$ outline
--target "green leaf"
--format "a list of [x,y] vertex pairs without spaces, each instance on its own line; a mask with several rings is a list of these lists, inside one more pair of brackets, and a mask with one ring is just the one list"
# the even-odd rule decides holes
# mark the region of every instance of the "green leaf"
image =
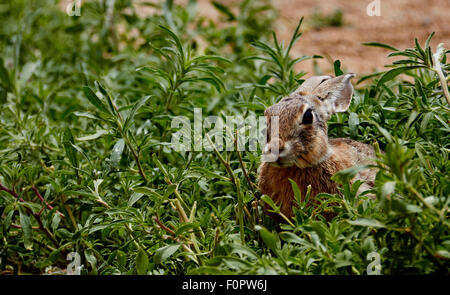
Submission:
[[197,57],[196,57],[191,60],[191,64],[194,63],[196,63],[208,61],[219,61],[227,63],[232,63],[232,61],[224,57],[213,55],[202,55]]
[[385,183],[384,183],[382,187],[381,194],[382,192],[382,197],[384,198],[388,196],[393,193],[394,193],[395,189],[396,183],[395,181],[390,181]]
[[200,77],[195,79],[201,81],[202,81],[207,83],[215,87],[215,89],[219,92],[222,90],[220,89],[225,89],[225,85],[224,84],[216,75],[211,72],[206,72],[211,76],[207,77]]
[[101,118],[94,115],[88,112],[79,112],[75,111],[77,112],[73,112],[74,115],[80,117],[84,117],[96,120],[101,120]]
[[73,236],[73,233],[69,232],[68,230],[64,228],[60,228],[55,231],[55,235],[60,238],[67,240],[71,240]]
[[115,257],[118,264],[118,268],[123,272],[124,272],[126,267],[127,261],[127,256],[124,252],[120,250],[116,250],[116,257]]
[[354,177],[361,171],[368,168],[368,166],[366,165],[358,165],[339,171],[331,177],[331,179],[341,185],[348,184],[353,177]]
[[228,245],[232,248],[232,250],[231,253],[236,254],[238,254],[240,257],[245,256],[246,256],[252,259],[257,259],[258,255],[257,253],[250,248],[241,245],[239,244],[233,243]]
[[148,268],[149,264],[149,260],[146,252],[144,249],[140,248],[137,254],[136,259],[136,266],[137,274],[140,275],[146,275],[147,273]]
[[84,151],[83,149],[78,146],[74,144],[71,145],[76,149],[76,150],[82,154],[89,163],[92,168],[93,165],[89,157]]
[[179,57],[183,59],[184,61],[184,50],[181,42],[177,35],[169,28],[162,25],[159,25],[160,28],[167,32],[175,43],[176,46],[179,52]]
[[[150,197],[154,197],[152,198],[150,198],[154,201],[162,200],[165,198],[155,190],[147,187],[135,187],[134,186],[133,191],[137,193],[141,193]],[[131,206],[130,204],[129,206]]]
[[418,206],[411,204],[408,203],[402,200],[397,199],[393,199],[391,203],[392,211],[403,214],[411,214],[418,213],[422,212],[422,208],[421,208]]
[[32,226],[30,221],[30,217],[24,213],[21,207],[19,207],[20,221],[21,226],[22,228],[24,243],[25,248],[28,250],[32,250],[33,246],[32,235]]
[[142,196],[144,196],[144,194],[135,192],[135,193],[132,194],[128,201],[127,205],[128,207],[132,207],[139,199],[141,199]]
[[435,32],[432,32],[427,39],[425,43],[425,48],[429,48],[431,40],[435,34]]
[[111,155],[111,162],[113,166],[117,167],[120,161],[125,146],[125,142],[123,138],[120,138],[114,146]]
[[393,141],[392,137],[389,132],[390,131],[388,131],[375,122],[372,122],[372,124],[374,124],[380,132],[386,139],[388,142],[392,142]]
[[399,51],[398,49],[389,45],[383,43],[375,42],[365,42],[367,43],[362,43],[362,45],[366,46],[379,47],[394,51]]
[[220,267],[204,266],[203,266],[195,268],[191,271],[190,275],[203,275],[207,274],[212,275],[235,275],[236,273],[230,270],[225,269]]
[[416,120],[420,113],[416,110],[412,110],[410,113],[408,120],[405,126],[407,131],[406,132],[408,131],[415,120]]
[[293,243],[303,245],[310,247],[312,246],[309,242],[303,239],[291,232],[281,232],[280,234],[280,238],[285,241],[291,243]]
[[383,84],[393,79],[397,76],[408,71],[420,68],[427,68],[424,66],[420,65],[416,65],[414,66],[410,66],[398,67],[388,71],[383,74],[379,80],[377,84],[377,88],[378,88]]
[[[15,212],[16,211],[12,210],[8,212],[4,221],[4,222],[3,226],[6,231],[8,230],[11,224],[12,218]],[[5,212],[3,213],[6,213],[6,209]]]
[[430,121],[433,117],[434,113],[433,112],[429,112],[424,115],[419,129],[421,134],[423,134],[425,132],[428,125]]
[[268,248],[275,252],[276,252],[277,248],[277,240],[278,240],[276,235],[270,232],[265,228],[261,226],[257,225],[256,227],[255,225],[255,230],[258,231],[261,237]]
[[163,198],[165,199],[170,196],[174,192],[177,187],[177,185],[175,184],[169,184],[167,187],[165,193],[164,191],[164,196]]
[[132,109],[128,115],[125,121],[123,128],[124,132],[126,132],[131,125],[131,124],[133,121],[137,111],[144,105],[151,96],[151,95],[143,97],[134,104]]
[[29,62],[24,65],[20,74],[19,86],[20,85],[22,86],[26,84],[33,74],[34,73],[36,72],[36,68],[39,66],[40,62],[38,61],[36,62]]
[[272,209],[275,213],[281,212],[280,211],[280,209],[269,196],[265,195],[264,194],[261,198],[261,200],[268,204]]
[[11,84],[9,76],[8,71],[5,67],[3,58],[0,57],[0,85],[2,85],[5,89],[6,91],[10,91],[11,89]]
[[174,244],[172,245],[168,245],[161,248],[156,251],[154,257],[154,261],[156,264],[160,264],[170,257],[171,256],[179,249],[180,245],[181,244]]
[[369,74],[361,77],[356,83],[357,84],[359,84],[366,80],[379,76],[385,72],[374,72],[376,73]]
[[92,90],[90,87],[86,86],[85,86],[82,88],[85,95],[92,105],[96,107],[99,111],[107,113],[111,114],[110,113],[104,104],[97,96]]
[[152,158],[154,162],[163,174],[169,181],[170,179],[169,175],[167,171],[160,161],[159,160],[157,156],[155,155],[157,154],[154,154],[153,153]]
[[288,57],[291,50],[294,45],[299,38],[301,37],[302,33],[300,32],[299,31],[304,19],[304,17],[302,16],[299,21],[292,35],[289,43],[287,48],[286,49],[285,53],[285,57]]
[[162,8],[164,17],[166,21],[169,25],[170,27],[175,29],[176,27],[174,23],[172,14],[173,6],[173,0],[166,0],[165,2],[164,0],[163,6]]
[[348,223],[352,225],[368,227],[383,228],[387,227],[383,223],[379,221],[374,219],[360,218],[358,219],[353,221],[351,220],[347,220]]
[[200,224],[199,222],[195,222],[189,223],[191,222],[185,222],[187,223],[182,223],[181,225],[176,231],[174,235],[177,236],[192,229],[197,228],[201,225]]
[[340,76],[344,74],[344,73],[341,69],[341,64],[340,60],[336,60],[334,63],[334,70],[336,78],[338,76]]
[[94,83],[97,87],[102,95],[107,98],[107,101],[110,108],[110,113],[113,114],[116,112],[116,109],[111,97],[108,92],[102,85],[99,81],[95,81]]
[[224,176],[210,170],[210,169],[202,167],[192,167],[191,170],[193,171],[197,171],[208,177],[215,178],[226,181],[231,181],[230,178]]
[[54,232],[57,228],[60,222],[61,218],[59,214],[54,214],[54,216],[51,223],[51,227]]
[[77,153],[76,149],[73,147],[74,141],[74,139],[71,130],[68,128],[66,128],[63,135],[63,143],[66,154],[69,159],[70,163],[76,168],[78,168],[78,164]]
[[291,184],[293,192],[294,192],[295,199],[297,200],[299,206],[301,204],[302,200],[301,192],[296,182],[290,178],[288,179]]
[[226,6],[216,1],[212,1],[213,6],[220,12],[227,16],[227,21],[233,21],[237,19],[230,9]]
[[347,249],[342,252],[338,253],[336,256],[335,263],[335,267],[338,268],[344,267],[348,266],[353,265],[352,258],[352,252],[349,250]]
[[91,274],[97,274],[97,260],[91,249],[87,249],[84,251],[85,257],[87,262],[91,265],[93,273]]
[[87,141],[96,139],[108,133],[108,131],[106,130],[100,129],[102,130],[99,130],[95,133],[90,135],[78,138],[76,139],[79,141]]
[[360,122],[359,121],[359,117],[356,113],[352,112],[351,112],[349,116],[348,125],[349,123],[349,128],[352,134],[352,135],[356,135],[357,129],[358,126]]
[[425,52],[421,46],[420,45],[417,38],[415,38],[415,47],[416,49],[419,53],[421,57],[421,60],[426,61],[426,56]]

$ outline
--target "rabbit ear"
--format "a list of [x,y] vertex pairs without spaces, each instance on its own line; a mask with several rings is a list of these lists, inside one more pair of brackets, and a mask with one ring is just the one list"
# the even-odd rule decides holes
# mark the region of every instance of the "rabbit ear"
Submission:
[[314,76],[309,78],[305,80],[301,86],[294,92],[294,94],[307,95],[311,95],[315,88],[316,88],[323,82],[333,77],[327,75],[325,76]]
[[349,80],[356,75],[352,73],[350,73],[331,79],[325,81],[315,88],[312,94],[316,95],[322,100],[325,105],[330,116],[336,112],[343,112],[347,110],[350,104],[352,96],[353,91],[353,87]]

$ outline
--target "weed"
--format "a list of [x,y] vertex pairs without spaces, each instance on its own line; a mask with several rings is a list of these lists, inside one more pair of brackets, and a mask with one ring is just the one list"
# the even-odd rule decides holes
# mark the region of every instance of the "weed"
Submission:
[[[169,1],[154,5],[154,15],[142,17],[130,0],[116,0],[114,7],[105,5],[106,1],[85,1],[81,16],[70,17],[58,7],[56,0],[34,1],[17,0],[1,6],[0,13],[0,272],[21,274],[65,271],[69,252],[80,254],[83,274],[366,274],[369,253],[379,253],[383,274],[416,273],[448,273],[450,253],[448,210],[450,192],[449,173],[449,108],[446,100],[449,65],[443,48],[435,54],[427,41],[423,47],[416,41],[413,48],[401,50],[379,43],[367,44],[391,49],[391,55],[406,58],[391,64],[386,71],[360,78],[368,85],[357,88],[348,112],[334,115],[329,122],[329,137],[349,137],[378,147],[378,173],[372,193],[378,197],[374,200],[365,195],[355,196],[360,182],[350,185],[349,181],[358,170],[354,168],[339,173],[334,178],[341,186],[341,195],[320,194],[306,197],[321,200],[317,208],[308,207],[296,188],[295,218],[276,224],[261,211],[266,201],[277,214],[277,204],[270,204],[271,199],[260,194],[257,187],[257,171],[261,151],[196,151],[176,152],[170,142],[172,133],[171,122],[176,115],[193,119],[195,108],[201,108],[204,116],[262,115],[264,110],[300,85],[306,72],[295,72],[294,64],[317,56],[292,58],[290,50],[301,34],[301,20],[287,47],[270,33],[276,11],[265,1],[244,1],[232,7],[214,3],[224,17],[219,23],[196,15],[196,1],[191,1],[184,7]],[[337,216],[328,223],[321,215],[330,210]],[[228,137],[237,145],[238,131],[229,130]],[[342,74],[340,63],[335,62],[336,75]]]

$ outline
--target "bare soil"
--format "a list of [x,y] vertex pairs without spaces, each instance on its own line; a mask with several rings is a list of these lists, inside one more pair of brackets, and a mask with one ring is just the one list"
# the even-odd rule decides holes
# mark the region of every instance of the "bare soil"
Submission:
[[[334,60],[339,59],[346,70],[360,74],[369,73],[378,70],[382,70],[384,65],[389,64],[395,59],[387,57],[389,50],[364,46],[360,43],[375,41],[388,44],[400,49],[414,47],[414,38],[417,38],[422,45],[432,31],[436,33],[431,43],[433,51],[438,43],[443,43],[447,49],[450,44],[450,1],[446,0],[380,0],[381,8],[381,16],[368,16],[366,9],[371,0],[277,0],[273,3],[280,11],[281,15],[277,23],[277,30],[284,39],[288,39],[299,18],[303,16],[307,18],[314,13],[314,9],[318,9],[325,14],[330,14],[337,9],[341,9],[343,13],[344,27],[328,27],[318,30],[306,31],[294,48],[293,55],[310,55],[315,54],[328,55]],[[330,61],[323,60],[319,62],[324,69],[330,71],[331,65]]]
[[[323,15],[330,15],[339,9],[343,12],[343,26],[335,27],[330,26],[318,29],[306,26],[306,30],[292,51],[293,57],[318,54],[324,56],[324,60],[318,60],[319,67],[326,73],[333,73],[332,62],[337,59],[341,61],[342,67],[349,71],[360,75],[382,70],[384,65],[392,63],[395,59],[387,57],[389,50],[360,45],[366,42],[379,42],[388,44],[399,49],[414,47],[414,38],[418,38],[420,44],[423,44],[431,32],[436,33],[431,44],[434,51],[438,43],[443,43],[447,49],[450,45],[450,0],[380,0],[380,16],[368,16],[366,7],[374,0],[272,0],[273,5],[279,10],[279,17],[275,25],[275,29],[279,38],[288,42],[300,18],[304,15],[306,24],[315,13],[319,12]],[[200,14],[216,19],[219,16],[208,0],[199,0],[198,10]],[[298,65],[298,70],[312,71],[312,61],[308,61]],[[217,0],[224,4],[232,2],[229,0]]]
[[[318,54],[327,57],[318,61],[320,68],[326,73],[332,73],[332,62],[337,59],[341,60],[342,66],[346,70],[360,75],[382,70],[384,65],[389,64],[395,59],[386,57],[390,51],[380,48],[374,48],[360,45],[365,42],[378,42],[385,43],[400,49],[414,47],[414,38],[417,38],[422,45],[432,31],[436,33],[431,43],[433,51],[438,43],[443,43],[447,49],[450,45],[450,0],[379,0],[381,16],[368,16],[366,7],[374,0],[272,0],[273,5],[279,10],[279,16],[275,24],[275,29],[279,38],[287,42],[301,17],[305,16],[306,23],[316,11],[328,16],[339,8],[343,13],[343,25],[338,27],[330,26],[318,29],[307,25],[304,34],[292,50],[293,57]],[[211,4],[209,0],[198,0],[198,11],[200,15],[215,19],[221,18],[219,14]],[[298,65],[298,70],[312,71],[312,61],[308,61]],[[155,11],[148,7],[139,7],[138,11],[142,14],[150,14]],[[227,4],[238,0],[215,0],[222,3]],[[135,0],[137,5],[142,1],[158,3],[162,1]],[[61,6],[65,7],[68,0],[61,0]],[[175,3],[186,3],[186,0],[179,0]]]

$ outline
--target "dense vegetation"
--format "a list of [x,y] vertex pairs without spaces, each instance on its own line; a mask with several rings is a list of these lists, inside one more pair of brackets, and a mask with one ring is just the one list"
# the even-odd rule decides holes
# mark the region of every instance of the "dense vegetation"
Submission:
[[[378,151],[378,172],[373,192],[378,197],[374,201],[366,195],[355,197],[360,182],[349,185],[349,181],[359,168],[351,168],[334,177],[342,186],[342,195],[296,196],[295,219],[276,224],[262,212],[263,203],[271,201],[257,191],[257,171],[261,151],[199,151],[177,152],[170,143],[175,129],[171,128],[172,117],[183,115],[193,120],[194,108],[202,108],[203,116],[262,115],[264,109],[298,87],[305,75],[322,74],[318,66],[315,73],[297,72],[303,60],[321,58],[289,55],[293,42],[301,42],[301,24],[289,43],[280,42],[271,32],[276,13],[268,1],[244,1],[231,7],[213,2],[222,17],[216,21],[196,15],[196,0],[180,7],[167,0],[161,5],[152,4],[152,15],[141,16],[129,0],[105,1],[86,1],[79,16],[68,16],[55,0],[14,0],[0,3],[0,271],[5,274],[64,272],[69,252],[78,252],[86,274],[365,274],[375,252],[379,254],[382,274],[417,273],[448,273],[450,255],[449,220],[449,107],[445,95],[450,67],[446,60],[446,50],[432,58],[437,49],[429,46],[430,37],[424,45],[412,40],[410,49],[401,50],[379,43],[364,44],[393,52],[391,56],[401,57],[384,71],[360,78],[349,112],[334,115],[329,123],[329,137],[348,137],[374,145]],[[337,76],[345,72],[345,66],[336,61],[332,65]],[[328,223],[322,216],[323,211],[334,211],[338,215]],[[305,198],[320,198],[321,206],[306,206]]]

